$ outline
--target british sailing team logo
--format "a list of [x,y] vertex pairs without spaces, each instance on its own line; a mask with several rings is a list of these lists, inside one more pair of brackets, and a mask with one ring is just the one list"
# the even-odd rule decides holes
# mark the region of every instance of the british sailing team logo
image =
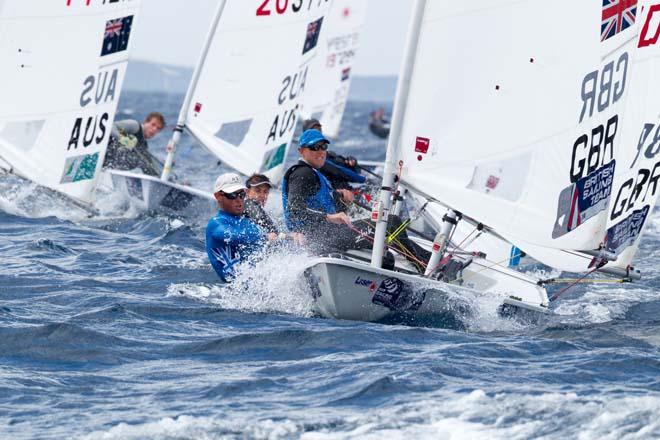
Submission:
[[601,27],[601,42],[602,42],[616,35],[634,25],[636,17],[638,0],[603,0],[602,18]]
[[104,56],[124,51],[128,48],[130,34],[133,20],[133,15],[125,17],[106,21],[103,44],[101,52],[101,56]]

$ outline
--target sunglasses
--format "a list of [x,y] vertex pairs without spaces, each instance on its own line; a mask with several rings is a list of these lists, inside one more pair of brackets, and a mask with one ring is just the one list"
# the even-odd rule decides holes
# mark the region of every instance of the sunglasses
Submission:
[[328,144],[324,142],[318,142],[318,143],[308,146],[304,147],[312,151],[326,151],[328,148]]
[[244,190],[239,190],[239,191],[231,193],[226,193],[222,192],[222,195],[226,198],[230,200],[234,200],[238,198],[243,199],[245,199],[246,195],[246,191]]

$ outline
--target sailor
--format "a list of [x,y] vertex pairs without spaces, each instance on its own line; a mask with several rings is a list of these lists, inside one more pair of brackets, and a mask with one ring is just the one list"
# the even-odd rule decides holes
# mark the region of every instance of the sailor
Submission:
[[390,121],[386,118],[384,114],[385,112],[384,108],[380,108],[371,113],[369,119],[369,128],[372,133],[379,137],[384,139],[388,137],[390,130]]
[[251,220],[244,216],[246,188],[238,175],[233,173],[226,173],[217,178],[214,188],[214,196],[219,206],[219,211],[208,223],[206,230],[206,251],[211,264],[216,272],[223,282],[230,282],[235,275],[235,267],[264,245],[268,241],[262,230]]
[[278,235],[280,231],[273,220],[264,208],[269,196],[272,185],[268,177],[262,174],[252,174],[246,181],[247,193],[247,197],[245,201],[245,210],[244,215],[258,225],[268,234],[273,234]]
[[[334,189],[329,181],[320,171],[326,160],[326,151],[330,142],[317,129],[309,129],[302,133],[299,141],[301,160],[286,171],[283,181],[282,193],[285,221],[289,230],[304,234],[312,250],[319,253],[324,253],[354,249],[372,249],[371,239],[373,226],[368,220],[361,220],[353,223],[346,213],[338,211],[337,206],[341,203],[352,203],[353,193],[345,189]],[[423,265],[419,262],[426,262],[431,254],[409,240],[404,230],[398,237],[399,249],[412,257],[411,260],[419,270],[423,270]],[[401,219],[392,215],[389,229],[396,230],[401,224]],[[387,258],[391,259],[391,255],[387,254]]]
[[[320,171],[330,182],[334,188],[351,189],[350,183],[362,184],[366,182],[366,178],[360,174],[357,159],[351,156],[343,156],[334,152],[328,151],[326,161]],[[303,122],[303,131],[310,129],[315,129],[322,133],[322,125],[316,118],[308,119]]]
[[151,154],[148,149],[148,141],[160,133],[165,126],[165,120],[163,114],[156,112],[152,112],[147,115],[142,124],[135,120],[131,119],[119,121],[113,125],[103,167],[119,170],[132,170],[138,168],[148,175],[160,175],[162,166]]
[[286,233],[280,230],[276,223],[266,211],[265,208],[272,186],[272,184],[267,176],[262,174],[253,174],[246,180],[247,194],[245,201],[245,207],[244,216],[248,218],[258,225],[266,235],[269,240],[280,240],[289,239],[298,244],[303,244],[305,240],[301,233]]

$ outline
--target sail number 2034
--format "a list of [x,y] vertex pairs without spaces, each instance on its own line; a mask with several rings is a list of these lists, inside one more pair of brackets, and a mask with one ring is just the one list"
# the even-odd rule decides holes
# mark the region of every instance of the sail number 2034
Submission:
[[257,8],[256,13],[257,16],[270,16],[273,12],[279,15],[282,15],[289,11],[296,13],[300,12],[304,7],[307,2],[307,10],[311,10],[313,6],[320,7],[323,3],[327,3],[329,0],[262,0],[261,5]]

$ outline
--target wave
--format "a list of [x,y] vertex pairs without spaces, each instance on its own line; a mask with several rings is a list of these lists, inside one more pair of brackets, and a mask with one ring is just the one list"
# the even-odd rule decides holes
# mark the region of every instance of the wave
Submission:
[[660,410],[660,398],[656,396],[638,396],[622,397],[614,394],[582,395],[575,393],[546,393],[539,391],[529,394],[505,392],[492,394],[477,389],[465,392],[438,392],[433,399],[410,396],[407,402],[357,412],[344,408],[325,409],[308,408],[290,411],[285,415],[274,417],[263,413],[259,416],[246,412],[233,411],[219,415],[200,416],[182,415],[133,424],[122,422],[106,430],[91,432],[81,438],[88,439],[135,439],[148,438],[165,440],[202,438],[207,439],[291,439],[295,438],[312,440],[329,439],[436,439],[440,438],[463,439],[482,438],[512,440],[533,438],[556,439],[574,438],[607,440],[653,438],[660,436],[660,422],[656,416]]

